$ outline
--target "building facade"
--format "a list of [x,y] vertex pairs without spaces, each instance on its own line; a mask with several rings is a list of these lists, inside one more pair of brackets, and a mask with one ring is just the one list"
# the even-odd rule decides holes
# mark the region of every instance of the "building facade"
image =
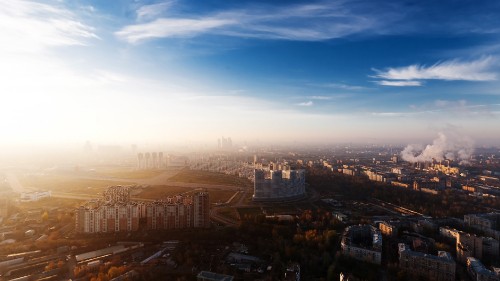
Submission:
[[401,224],[399,221],[392,221],[386,222],[388,221],[384,221],[379,224],[379,228],[382,234],[387,236],[394,237],[398,235],[398,229],[400,228]]
[[89,202],[85,205],[79,207],[76,211],[75,222],[76,232],[81,233],[105,233],[137,231],[142,228],[153,230],[159,230],[191,228],[205,228],[210,226],[210,213],[209,196],[207,192],[200,192],[196,193],[191,196],[178,196],[170,197],[164,200],[149,203],[129,201],[130,196],[128,188],[121,187],[111,187],[104,193],[104,200],[99,200],[95,202]]
[[484,231],[486,235],[490,236],[500,241],[500,213],[494,213],[474,214],[464,215],[464,223],[468,226]]
[[500,281],[500,275],[496,272],[487,269],[481,262],[481,261],[473,257],[468,257],[467,260],[467,270],[470,277],[475,281]]
[[421,277],[426,280],[447,281],[454,281],[455,279],[456,264],[450,253],[443,251],[439,251],[437,256],[426,254],[420,252],[412,251],[405,243],[399,243],[399,267],[408,274],[417,277]]
[[282,199],[297,198],[301,197],[305,195],[305,170],[291,170],[255,169],[254,172],[254,190],[253,201],[270,201]]
[[342,254],[353,258],[359,260],[380,265],[382,260],[382,236],[380,231],[376,228],[370,225],[353,225],[355,226],[350,226],[345,229],[341,242],[341,246]]

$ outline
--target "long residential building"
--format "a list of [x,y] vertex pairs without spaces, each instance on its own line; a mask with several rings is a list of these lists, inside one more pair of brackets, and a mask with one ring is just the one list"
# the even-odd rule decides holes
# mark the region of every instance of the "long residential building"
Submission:
[[490,236],[500,241],[500,213],[485,213],[483,214],[474,214],[464,215],[464,221],[466,225],[484,231],[486,235]]
[[498,272],[495,272],[488,269],[482,264],[480,260],[473,257],[468,257],[467,260],[467,270],[472,280],[477,281],[500,281],[500,276]]
[[341,241],[342,254],[353,258],[359,260],[380,265],[382,260],[382,234],[378,229],[370,225],[354,225],[346,228]]
[[437,256],[421,253],[422,252],[412,251],[405,243],[399,243],[399,267],[408,274],[416,277],[420,277],[426,280],[447,281],[454,281],[455,279],[456,264],[450,253],[443,251],[439,251]]
[[456,247],[458,262],[466,263],[468,257],[474,257],[480,259],[487,258],[485,259],[497,260],[499,257],[499,241],[493,238],[489,237],[483,237],[459,231],[457,238]]
[[[164,200],[149,203],[129,201],[130,196],[127,194],[128,190],[124,190],[123,187],[110,187],[105,194],[105,200],[99,200],[95,202],[89,202],[76,210],[75,226],[78,233],[105,233],[137,231],[142,228],[154,230],[169,229],[198,228],[210,227],[209,206],[209,196],[207,192],[200,192],[196,193],[191,196],[178,196],[170,197]],[[114,198],[112,194],[117,195]]]

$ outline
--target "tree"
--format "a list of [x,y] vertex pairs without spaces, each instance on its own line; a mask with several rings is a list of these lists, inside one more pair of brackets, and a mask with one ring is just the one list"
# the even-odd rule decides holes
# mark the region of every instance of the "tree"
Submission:
[[120,271],[118,267],[114,266],[112,266],[108,271],[108,278],[111,279],[118,277],[120,275]]
[[45,271],[49,271],[55,268],[55,263],[52,261],[50,262],[49,263],[45,268]]
[[45,222],[48,220],[49,216],[48,212],[46,210],[41,216],[42,221]]

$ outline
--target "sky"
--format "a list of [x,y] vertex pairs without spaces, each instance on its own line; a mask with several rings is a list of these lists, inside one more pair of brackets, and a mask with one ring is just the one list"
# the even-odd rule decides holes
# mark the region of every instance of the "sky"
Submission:
[[272,143],[334,143],[343,142],[390,143],[431,142],[439,132],[451,127],[479,145],[495,145],[500,139],[500,1],[429,0],[415,1],[184,1],[101,0],[51,1],[3,0],[0,9],[0,144],[61,144],[66,142],[83,143],[88,140],[97,143],[175,143],[206,142],[215,145],[221,136],[231,137],[235,143],[267,142]]

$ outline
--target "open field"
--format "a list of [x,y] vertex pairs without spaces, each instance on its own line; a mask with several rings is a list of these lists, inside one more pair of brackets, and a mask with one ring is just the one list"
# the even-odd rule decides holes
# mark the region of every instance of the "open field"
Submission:
[[247,216],[254,217],[252,216],[261,215],[262,213],[262,211],[260,207],[240,207],[242,208],[237,208],[237,212],[238,212],[240,217],[243,218],[244,218]]
[[238,212],[233,208],[229,207],[221,207],[223,208],[219,208],[217,211],[218,214],[233,220],[237,221],[240,219],[239,216]]
[[[161,199],[161,198],[199,190],[198,188],[183,187],[175,186],[161,185],[156,186],[150,186],[146,188],[142,189],[142,191],[135,193],[133,197],[144,199]],[[214,188],[210,189],[210,188],[205,190],[209,193],[211,203],[222,203],[226,202],[229,198],[235,194],[236,190],[224,189]]]
[[111,177],[121,179],[147,179],[155,177],[165,172],[165,170],[136,170],[135,168],[127,167],[103,167],[95,170],[96,175],[107,177]]
[[50,198],[44,198],[38,201],[34,202],[20,202],[17,206],[20,210],[41,209],[46,209],[55,207],[64,209],[65,208],[76,208],[86,201],[83,200],[73,199],[60,198],[52,197]]
[[25,175],[23,176],[19,176],[19,180],[23,186],[30,189],[32,188],[42,190],[49,190],[62,192],[81,193],[87,193],[94,194],[102,192],[106,187],[114,185],[130,185],[130,182],[125,182],[106,180],[88,179],[76,178],[71,176],[53,175]]
[[250,181],[246,179],[224,174],[204,171],[184,169],[177,174],[171,177],[169,180],[175,182],[197,183],[206,184],[212,184],[233,186],[237,186],[242,187],[251,185]]
[[206,190],[209,192],[210,196],[210,202],[213,203],[224,203],[234,195],[236,191],[226,190]]

